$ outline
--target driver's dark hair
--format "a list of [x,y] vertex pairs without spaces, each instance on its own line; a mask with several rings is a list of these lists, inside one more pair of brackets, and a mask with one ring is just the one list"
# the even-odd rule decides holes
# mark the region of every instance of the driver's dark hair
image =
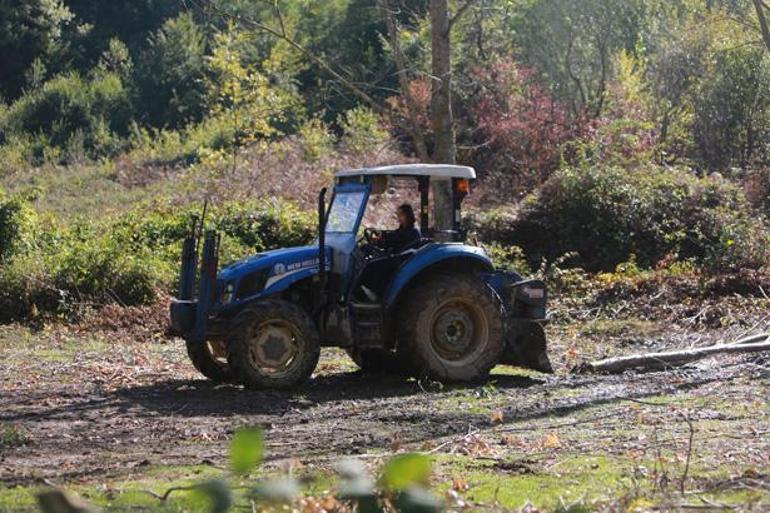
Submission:
[[407,203],[404,203],[397,208],[397,211],[401,212],[406,215],[408,223],[412,226],[414,226],[416,222],[416,219],[414,211],[411,205]]

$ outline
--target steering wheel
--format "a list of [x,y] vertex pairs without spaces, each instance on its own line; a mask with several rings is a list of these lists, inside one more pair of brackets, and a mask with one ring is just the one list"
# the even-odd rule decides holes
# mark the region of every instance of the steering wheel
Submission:
[[363,234],[363,236],[365,240],[368,244],[374,245],[375,244],[375,240],[374,239],[376,235],[379,235],[380,231],[376,229],[372,228],[365,228]]
[[373,258],[386,253],[386,249],[377,245],[375,239],[375,235],[379,234],[381,231],[373,228],[364,228],[363,236],[358,242],[364,241],[367,242],[360,247],[363,253],[366,258]]

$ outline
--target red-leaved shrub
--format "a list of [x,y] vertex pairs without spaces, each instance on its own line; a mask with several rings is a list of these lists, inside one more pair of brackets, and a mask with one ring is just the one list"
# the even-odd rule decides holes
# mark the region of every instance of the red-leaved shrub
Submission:
[[579,136],[583,129],[584,120],[573,118],[562,104],[555,100],[547,90],[537,83],[533,69],[519,66],[511,60],[501,60],[488,67],[476,69],[476,76],[481,88],[478,100],[471,108],[471,114],[485,139],[484,145],[488,150],[481,157],[495,180],[519,190],[541,184],[559,165],[563,148],[566,142]]

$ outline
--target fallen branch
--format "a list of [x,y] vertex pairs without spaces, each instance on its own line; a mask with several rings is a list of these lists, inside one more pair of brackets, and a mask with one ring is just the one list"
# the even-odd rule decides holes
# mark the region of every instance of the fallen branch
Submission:
[[624,356],[583,363],[573,371],[579,373],[617,373],[636,368],[653,369],[669,368],[679,366],[716,354],[734,354],[770,351],[770,334],[764,334],[745,338],[731,344],[723,344],[684,350]]

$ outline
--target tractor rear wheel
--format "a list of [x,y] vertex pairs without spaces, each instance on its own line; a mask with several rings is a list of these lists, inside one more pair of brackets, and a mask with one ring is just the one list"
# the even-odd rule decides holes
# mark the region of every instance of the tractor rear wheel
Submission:
[[209,379],[217,383],[229,383],[235,381],[235,374],[228,362],[227,357],[227,345],[220,341],[208,341],[203,343],[191,342],[187,341],[186,346],[188,355],[195,368],[202,374]]
[[305,311],[295,304],[282,300],[265,300],[239,314],[234,321],[234,328],[228,343],[230,349],[228,361],[237,374],[238,379],[246,386],[256,388],[288,389],[295,386],[309,378],[317,365],[320,353],[319,336],[314,323]]
[[425,375],[441,381],[467,382],[486,378],[490,370],[499,362],[504,348],[502,311],[499,302],[478,276],[470,274],[435,274],[409,291],[399,311],[398,351],[403,359],[408,362],[417,376]]

